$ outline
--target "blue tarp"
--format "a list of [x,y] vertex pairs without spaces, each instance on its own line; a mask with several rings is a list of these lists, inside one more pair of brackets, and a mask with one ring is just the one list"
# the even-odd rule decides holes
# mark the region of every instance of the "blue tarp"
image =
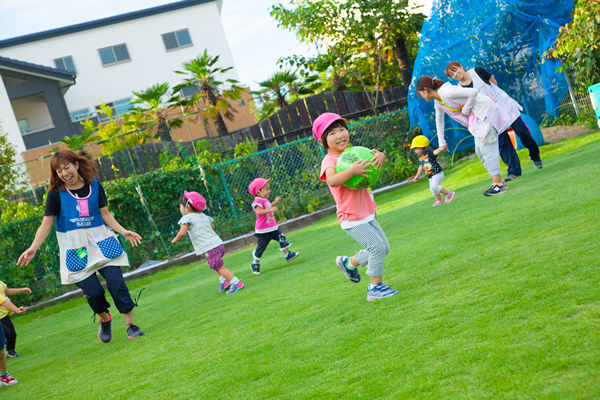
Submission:
[[[493,73],[500,87],[524,107],[524,112],[540,124],[545,114],[558,116],[559,104],[568,90],[563,74],[554,72],[561,66],[557,61],[547,60],[541,64],[541,56],[556,40],[560,27],[571,21],[571,12],[574,5],[574,0],[434,0],[431,16],[424,23],[408,97],[409,113],[412,126],[421,126],[424,135],[432,140],[436,135],[433,101],[429,103],[415,96],[416,81],[423,75],[435,77],[454,84],[458,82],[445,77],[445,68],[448,62],[457,61],[467,69],[480,66]],[[473,146],[473,140],[465,129],[446,116],[446,129],[445,136],[451,150]],[[437,146],[437,137],[433,142]]]

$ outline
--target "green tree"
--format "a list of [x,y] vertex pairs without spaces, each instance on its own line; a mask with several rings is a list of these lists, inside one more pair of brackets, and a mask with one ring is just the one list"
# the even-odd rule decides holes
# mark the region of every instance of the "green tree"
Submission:
[[564,65],[571,66],[585,78],[585,85],[596,83],[600,75],[600,0],[578,0],[573,10],[572,14],[573,20],[559,29],[559,34],[554,46],[550,48],[546,51],[545,56],[550,59],[560,59]]
[[4,133],[1,123],[0,126],[0,197],[4,198],[20,192],[26,184],[26,181],[24,168],[15,166],[15,162],[17,154],[16,146],[8,140],[8,135]]
[[95,135],[96,128],[94,126],[92,129],[86,128],[84,123],[84,132],[80,135],[76,134],[70,137],[65,136],[62,140],[58,141],[67,145],[67,148],[70,150],[76,151],[80,150],[79,154],[90,159],[91,159],[91,155],[85,150],[85,147],[90,145],[99,140],[99,137]]
[[[405,85],[410,84],[412,73],[412,65],[407,39],[415,35],[420,29],[425,17],[422,13],[409,13],[409,0],[372,0],[368,1],[352,0],[341,2],[330,0],[304,2],[293,9],[288,9],[281,4],[271,7],[271,14],[278,22],[279,26],[296,33],[300,41],[307,43],[319,42],[330,49],[359,80],[375,113],[377,100],[368,91],[365,76],[371,74],[376,94],[379,90],[382,64],[391,62],[395,57]],[[367,55],[370,59],[370,72],[364,68],[365,62],[351,65],[338,49],[337,44],[345,47],[351,57],[355,58]]]
[[[183,67],[185,71],[175,71],[175,73],[187,76],[182,84],[176,86],[173,90],[178,91],[184,88],[196,88],[199,90],[189,99],[184,99],[179,103],[187,109],[191,111],[197,111],[197,109],[204,109],[203,118],[209,118],[213,120],[220,135],[227,135],[228,131],[223,118],[232,121],[235,119],[234,113],[238,112],[229,104],[227,100],[240,100],[244,88],[238,85],[239,81],[232,79],[228,79],[224,82],[217,80],[217,76],[225,73],[234,67],[223,68],[216,66],[220,56],[211,57],[205,49],[203,54],[192,60],[183,63]],[[225,82],[232,84],[228,90],[222,88]]]
[[250,92],[258,98],[260,102],[257,108],[258,112],[257,117],[258,122],[268,117],[279,109],[288,107],[292,103],[297,100],[303,95],[312,93],[310,90],[303,86],[297,74],[289,70],[274,72],[267,80],[258,83],[261,90]]
[[177,94],[171,95],[169,85],[167,82],[161,84],[157,83],[143,91],[139,92],[133,91],[134,99],[130,102],[137,105],[132,112],[129,113],[129,120],[126,125],[138,129],[150,129],[152,135],[164,142],[168,142],[172,141],[171,132],[171,126],[176,127],[180,127],[183,122],[180,118],[176,118],[167,122],[167,110],[178,103],[181,100]]

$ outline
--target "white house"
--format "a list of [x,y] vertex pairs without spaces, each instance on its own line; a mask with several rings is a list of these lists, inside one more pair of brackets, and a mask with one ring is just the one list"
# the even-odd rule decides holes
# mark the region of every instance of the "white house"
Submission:
[[[98,20],[4,40],[0,41],[0,56],[13,62],[20,61],[72,72],[76,74],[76,84],[69,87],[64,97],[72,122],[76,123],[95,114],[101,99],[119,114],[128,110],[133,91],[141,91],[156,83],[169,82],[171,86],[181,83],[181,76],[173,72],[182,69],[182,63],[196,57],[206,49],[211,56],[220,55],[219,65],[226,67],[235,66],[220,18],[222,0],[184,0],[165,5]],[[22,119],[18,123],[23,134],[31,136],[25,140],[25,147],[29,150],[71,135],[76,130],[51,133]],[[0,96],[0,118],[3,122],[4,130],[14,135],[18,103],[11,99],[12,110],[7,110],[6,96]],[[232,68],[224,78],[238,79],[237,72]],[[0,94],[5,89],[0,87]],[[12,115],[13,120],[7,121]]]

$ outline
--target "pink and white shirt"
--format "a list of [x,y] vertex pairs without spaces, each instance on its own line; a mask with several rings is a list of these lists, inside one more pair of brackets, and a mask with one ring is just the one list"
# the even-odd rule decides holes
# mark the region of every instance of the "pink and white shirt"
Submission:
[[[361,221],[375,214],[376,206],[375,202],[367,189],[359,190],[352,190],[342,185],[335,187],[329,187],[337,206],[338,223],[342,224],[342,228],[346,229],[344,221]],[[322,162],[320,180],[326,182],[326,170],[329,168],[335,168],[340,155],[334,155],[328,153],[325,157]],[[368,220],[363,221],[368,223]]]
[[278,225],[272,212],[263,215],[259,215],[257,211],[257,206],[263,209],[267,209],[272,207],[270,202],[266,199],[259,197],[255,197],[252,206],[256,214],[257,219],[255,225],[255,233],[261,234],[271,232],[278,230]]

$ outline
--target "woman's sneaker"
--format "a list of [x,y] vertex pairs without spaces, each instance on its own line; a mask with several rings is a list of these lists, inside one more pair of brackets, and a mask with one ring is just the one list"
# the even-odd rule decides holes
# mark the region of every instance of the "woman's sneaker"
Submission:
[[258,275],[260,274],[260,264],[256,262],[252,262],[251,265],[251,269],[253,273],[253,274]]
[[3,375],[0,375],[0,386],[3,385],[10,386],[18,383],[18,381],[8,373],[7,373]]
[[352,282],[356,283],[360,282],[361,278],[359,273],[358,268],[350,269],[347,266],[350,261],[350,257],[346,256],[340,256],[336,258],[336,264],[344,273],[347,279]]
[[112,339],[112,332],[111,327],[112,317],[110,313],[108,313],[109,317],[109,321],[103,321],[101,317],[100,320],[100,325],[99,329],[98,336],[101,342],[105,343],[109,343]]
[[245,286],[241,280],[236,284],[234,285],[232,284],[230,289],[225,293],[227,294],[232,294],[244,288]]
[[288,262],[292,260],[298,256],[299,256],[299,252],[295,252],[289,251],[285,254],[285,258],[287,262]]
[[127,334],[129,339],[130,339],[145,335],[146,333],[143,331],[137,326],[133,324],[129,324],[127,327]]
[[10,359],[15,358],[20,356],[21,355],[17,354],[15,350],[11,350],[6,352],[6,358]]
[[455,194],[456,193],[452,191],[448,191],[448,192],[445,196],[445,203],[447,204],[451,202],[452,201]]
[[382,282],[379,282],[376,286],[369,288],[368,286],[367,295],[367,301],[372,301],[385,298],[390,297],[398,293],[398,291],[389,287]]
[[486,196],[492,196],[500,194],[506,192],[506,190],[507,186],[503,183],[504,184],[500,185],[494,183],[491,187],[491,188],[487,190],[483,193],[485,197]]
[[229,288],[230,286],[230,282],[231,281],[227,280],[223,282],[220,282],[219,291],[219,292],[223,292]]

